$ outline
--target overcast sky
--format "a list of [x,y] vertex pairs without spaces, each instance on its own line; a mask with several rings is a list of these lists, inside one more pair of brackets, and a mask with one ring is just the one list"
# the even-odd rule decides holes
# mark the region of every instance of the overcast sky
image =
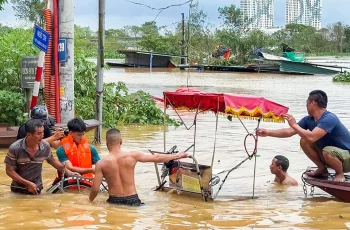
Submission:
[[[153,21],[158,12],[150,9],[144,6],[135,5],[125,0],[106,0],[106,29],[117,28],[121,28],[126,25],[140,25],[146,21]],[[323,0],[322,19],[322,26],[324,27],[332,23],[340,21],[346,24],[350,24],[350,19],[349,15],[350,9],[350,0]],[[92,30],[97,30],[98,24],[98,0],[74,0],[75,8],[75,24],[82,26],[89,26]],[[239,7],[240,0],[199,0],[199,6],[207,14],[211,24],[218,26],[223,22],[218,17],[218,7],[228,6],[233,3]],[[158,26],[168,25],[181,19],[181,14],[183,11],[187,17],[188,13],[188,4],[180,7],[173,7],[163,11],[158,17],[156,21]],[[5,4],[5,10],[0,12],[0,23],[6,25],[19,25],[24,23],[16,20],[11,4]],[[275,18],[274,27],[280,27],[285,25],[285,0],[275,0]],[[141,2],[155,8],[165,7],[172,4],[176,4],[186,2],[186,0],[133,0],[136,2]]]

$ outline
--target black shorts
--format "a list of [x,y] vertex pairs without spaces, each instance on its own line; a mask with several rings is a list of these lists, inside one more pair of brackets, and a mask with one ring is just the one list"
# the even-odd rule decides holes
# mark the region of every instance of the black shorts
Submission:
[[108,203],[113,204],[125,205],[134,206],[140,206],[144,204],[145,203],[142,203],[137,194],[134,195],[122,197],[110,196],[109,195],[109,199],[107,201]]
[[[15,187],[11,186],[11,191],[15,193],[30,195],[35,195],[31,193],[25,188],[21,189],[23,188]],[[38,190],[37,193],[40,194],[41,192],[41,190]]]

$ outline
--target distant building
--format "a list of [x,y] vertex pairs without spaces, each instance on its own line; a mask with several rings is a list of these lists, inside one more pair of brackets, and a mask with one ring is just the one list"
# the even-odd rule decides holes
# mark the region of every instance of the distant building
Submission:
[[289,24],[295,23],[297,24],[301,24],[314,27],[317,29],[321,29],[321,18],[322,0],[286,0],[286,25]]
[[260,29],[261,31],[268,35],[272,35],[272,34],[281,30],[283,28],[276,27],[272,27],[274,28],[264,28]]
[[250,29],[254,29],[271,28],[273,27],[274,19],[274,0],[241,0],[240,7],[244,21],[248,26],[246,26]]

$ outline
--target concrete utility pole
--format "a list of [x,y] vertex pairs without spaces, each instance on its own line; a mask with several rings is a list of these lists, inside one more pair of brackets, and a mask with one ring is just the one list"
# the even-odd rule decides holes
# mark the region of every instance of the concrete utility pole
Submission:
[[75,114],[74,111],[74,0],[59,0],[59,39],[67,39],[67,52],[68,50],[67,58],[67,62],[60,63],[59,73],[60,77],[60,96],[61,118],[61,122],[66,123],[73,118]]
[[97,68],[96,91],[96,109],[95,118],[101,122],[101,125],[99,126],[95,129],[94,142],[97,143],[101,143],[102,129],[102,115],[103,93],[103,87],[104,65],[104,51],[105,29],[105,0],[99,0],[99,19],[98,42],[98,47]]
[[187,61],[188,63],[189,53],[189,48],[191,36],[190,37],[190,32],[191,16],[191,10],[193,6],[192,5],[192,0],[189,6],[188,20],[187,31],[187,42],[186,47],[187,51],[186,49],[187,57]]
[[182,14],[182,36],[181,51],[181,56],[182,56],[181,60],[181,64],[186,64],[186,60],[183,56],[185,55],[185,26],[184,17],[184,13],[180,13]]

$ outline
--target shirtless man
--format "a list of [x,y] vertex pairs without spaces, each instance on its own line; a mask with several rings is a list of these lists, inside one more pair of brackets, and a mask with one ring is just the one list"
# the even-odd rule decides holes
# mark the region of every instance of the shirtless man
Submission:
[[282,185],[291,186],[297,186],[298,184],[298,182],[294,179],[288,175],[287,171],[289,167],[289,160],[285,157],[281,155],[278,155],[274,157],[270,166],[270,169],[271,173],[275,175],[274,183],[275,182],[276,182]]
[[106,134],[106,144],[109,151],[109,154],[101,160],[96,163],[95,171],[95,175],[89,197],[90,201],[94,200],[98,194],[103,177],[106,179],[109,191],[109,196],[108,203],[117,204],[137,206],[143,204],[137,194],[134,178],[134,170],[137,162],[166,162],[177,159],[189,157],[186,153],[181,153],[168,155],[164,154],[149,155],[138,152],[123,152],[121,149],[122,140],[120,132],[118,129],[109,129]]

